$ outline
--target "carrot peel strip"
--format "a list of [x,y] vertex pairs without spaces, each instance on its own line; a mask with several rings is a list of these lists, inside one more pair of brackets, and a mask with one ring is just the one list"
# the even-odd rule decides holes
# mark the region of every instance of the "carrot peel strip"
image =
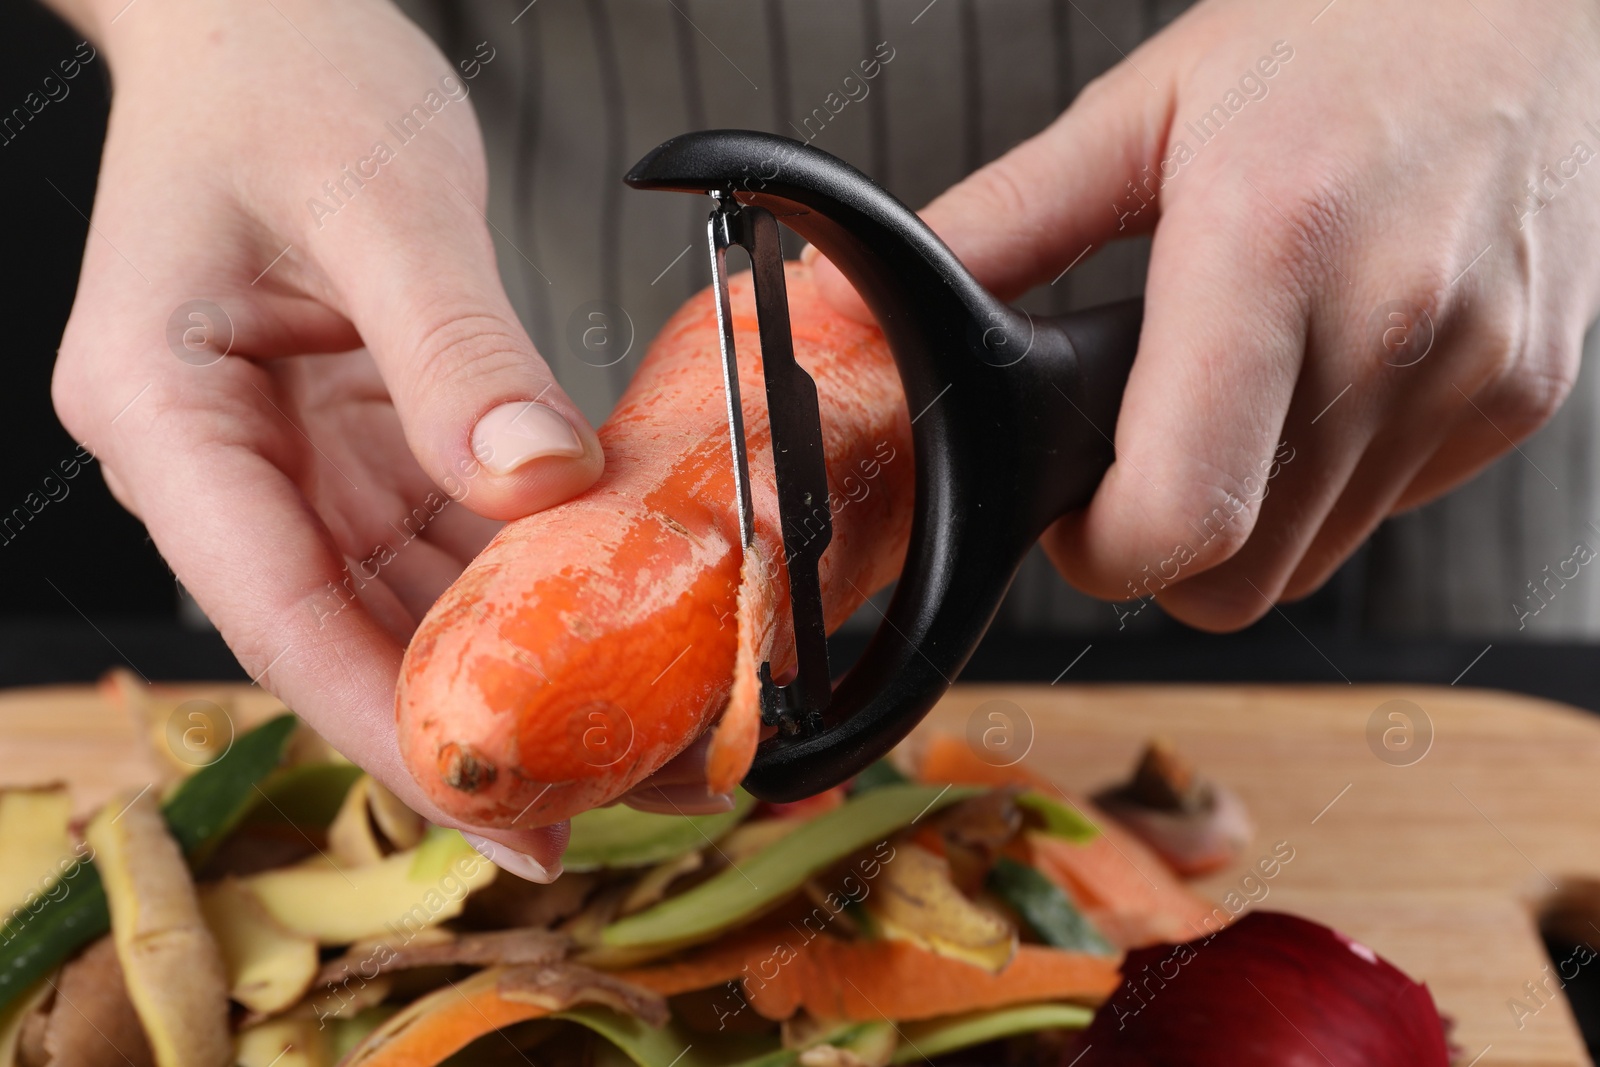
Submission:
[[770,1019],[786,1019],[802,1007],[817,1017],[844,1021],[911,1020],[1014,1004],[1059,1000],[1099,1003],[1119,985],[1118,958],[1023,944],[1006,967],[997,973],[928,951],[908,942],[874,940],[849,942],[824,935],[805,942],[791,927],[770,925],[696,952],[682,960],[621,972],[619,978],[667,996],[742,978],[747,999],[757,1012]]
[[748,772],[758,744],[760,728],[760,664],[769,660],[775,636],[776,585],[769,575],[769,558],[759,541],[747,548],[741,569],[741,581],[737,599],[737,627],[738,641],[733,680],[728,705],[714,731],[707,756],[707,781],[712,792],[728,793]]

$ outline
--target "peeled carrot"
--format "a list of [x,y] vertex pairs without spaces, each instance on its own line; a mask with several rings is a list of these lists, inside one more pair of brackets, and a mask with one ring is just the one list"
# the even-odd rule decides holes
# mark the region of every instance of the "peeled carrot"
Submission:
[[1121,948],[1134,948],[1165,941],[1182,942],[1214,932],[1230,916],[1191,890],[1151,849],[1088,802],[1074,798],[1043,777],[1019,765],[997,767],[981,759],[963,739],[945,733],[930,736],[917,775],[923,782],[991,785],[1023,785],[1069,800],[1092,820],[1100,832],[1093,840],[1081,843],[1039,832],[1028,832],[1010,851],[1051,879],[1079,905],[1101,933]]
[[[755,668],[770,652],[776,672],[792,660],[782,551],[750,276],[741,275],[730,286],[756,515],[757,549],[747,561],[740,547],[713,297],[708,290],[693,298],[665,327],[600,436],[608,465],[599,483],[573,501],[507,525],[425,616],[406,654],[397,700],[400,743],[408,765],[433,800],[452,815],[481,825],[531,827],[555,822],[617,798],[685,747],[727,708],[710,747],[709,770],[714,788],[729,788],[745,775],[758,738]],[[833,540],[820,565],[824,607],[830,629],[897,574],[909,535],[912,470],[909,423],[897,374],[879,331],[839,317],[822,305],[804,265],[788,265],[788,290],[795,354],[817,381],[831,498],[816,502],[818,516],[832,511]]]

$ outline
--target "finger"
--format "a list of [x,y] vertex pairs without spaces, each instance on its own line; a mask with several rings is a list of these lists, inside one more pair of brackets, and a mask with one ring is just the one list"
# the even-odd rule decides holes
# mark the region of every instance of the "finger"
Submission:
[[[1109,598],[1150,597],[1231,557],[1248,541],[1259,513],[1264,473],[1270,471],[1302,363],[1308,313],[1299,276],[1309,270],[1305,242],[1293,229],[1263,226],[1254,188],[1238,183],[1217,189],[1199,204],[1169,211],[1153,244],[1142,335],[1117,422],[1114,461],[1086,511],[1063,518],[1046,534],[1045,547],[1069,581],[1089,594]],[[1249,620],[1232,611],[1211,621],[1220,627]]]
[[[1161,152],[1172,109],[1171,92],[1155,64],[1141,63],[1144,73],[1125,62],[1087,86],[1073,103],[1049,128],[958,183],[927,206],[920,214],[984,286],[1005,300],[1054,277],[1094,246],[1114,238],[1147,231],[1156,223]],[[820,292],[840,311],[863,322],[872,319],[851,286],[832,265],[808,248]]]
[[713,793],[703,783],[698,785],[642,785],[620,799],[623,803],[637,810],[656,814],[681,815],[717,814],[734,810],[734,800],[731,794]]
[[408,624],[400,634],[402,640],[408,640],[417,623],[443,592],[460,576],[463,569],[462,561],[422,538],[416,538],[394,551],[362,560],[347,559],[347,582],[356,586],[364,594],[369,587],[383,588],[391,593],[403,611]]
[[462,567],[481,552],[504,524],[475,514],[453,502],[440,512],[424,531],[424,538],[452,555]]
[[[1552,342],[1560,347],[1558,356],[1525,367],[1522,360],[1490,385],[1474,390],[1470,383],[1451,381],[1446,399],[1456,405],[1449,435],[1416,474],[1393,506],[1396,512],[1419,506],[1462,484],[1546,423],[1555,413],[1572,389],[1582,357],[1582,328],[1572,328]],[[1554,486],[1548,475],[1535,467],[1536,476]]]
[[485,828],[475,832],[463,829],[462,836],[478,853],[503,870],[525,880],[540,883],[551,883],[563,872],[559,858],[570,838],[570,822],[564,822],[526,831]]
[[[1321,529],[1283,588],[1284,599],[1299,598],[1318,588],[1386,517],[1429,500],[1468,480],[1548,418],[1565,395],[1571,380],[1536,382],[1515,371],[1479,387],[1458,380],[1468,368],[1506,366],[1504,336],[1483,317],[1469,313],[1451,332],[1453,342],[1428,365],[1400,370],[1424,378],[1404,392],[1405,406],[1393,411],[1368,448]],[[1478,394],[1469,398],[1462,385]]]
[[[1179,580],[1157,597],[1164,610],[1178,620],[1212,629],[1231,629],[1248,624],[1280,600],[1294,600],[1314,590],[1372,533],[1422,462],[1436,449],[1449,423],[1447,406],[1438,398],[1385,395],[1383,374],[1340,388],[1335,365],[1310,357],[1280,445],[1262,483],[1265,496],[1253,534],[1236,554],[1213,568]],[[1337,409],[1329,406],[1325,398],[1337,395]]]
[[[262,368],[240,360],[209,367],[206,389],[196,391],[190,369],[161,351],[136,359],[108,358],[101,366],[144,367],[151,374],[90,390],[87,382],[99,369],[77,354],[58,363],[56,387],[80,398],[66,417],[73,433],[118,472],[163,556],[220,631],[247,673],[303,716],[333,747],[366,769],[424,818],[443,826],[461,825],[430,802],[401,759],[393,712],[394,691],[403,651],[402,639],[375,618],[364,600],[341,595],[345,561],[331,535],[294,483],[266,457],[281,429],[271,421],[282,416],[236,398],[251,393],[246,377],[270,387]],[[564,839],[558,830],[509,835],[538,865],[557,872]],[[137,401],[117,411],[121,396],[137,395]],[[224,399],[231,379],[235,400]]]
[[445,491],[467,479],[473,487],[462,502],[477,514],[496,519],[517,518],[567,499],[591,485],[604,465],[598,438],[535,350],[504,295],[484,221],[465,192],[448,187],[441,196],[414,197],[401,204],[373,203],[374,210],[328,230],[320,258],[380,369],[414,455],[429,477]]
[[1369,447],[1315,538],[1308,544],[1293,571],[1281,584],[1281,590],[1273,594],[1275,599],[1297,600],[1320,588],[1396,508],[1397,503],[1420,469],[1427,465],[1436,443],[1412,442],[1400,445],[1381,434]]
[[132,498],[122,480],[106,462],[101,462],[100,466],[102,477],[109,491],[117,502],[126,510],[136,518],[140,517],[132,502]]
[[730,794],[711,792],[707,787],[707,761],[713,732],[707,731],[633,790],[619,799],[637,810],[665,814],[710,814],[732,810],[735,802]]

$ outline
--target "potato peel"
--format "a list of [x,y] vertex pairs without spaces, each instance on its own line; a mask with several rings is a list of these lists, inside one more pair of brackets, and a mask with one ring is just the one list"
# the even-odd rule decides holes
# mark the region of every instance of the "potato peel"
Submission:
[[114,942],[130,996],[159,1067],[221,1067],[231,1061],[226,974],[219,948],[204,921],[189,869],[152,793],[146,790],[125,805],[117,800],[100,811],[85,831],[106,891]]

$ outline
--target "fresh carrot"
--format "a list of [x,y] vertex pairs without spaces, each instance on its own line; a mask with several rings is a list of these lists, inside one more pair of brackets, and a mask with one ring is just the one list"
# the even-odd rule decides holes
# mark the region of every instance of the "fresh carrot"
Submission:
[[[727,708],[710,749],[712,786],[730,788],[747,770],[758,736],[755,669],[769,652],[778,673],[792,660],[784,568],[750,276],[741,275],[730,286],[756,515],[757,549],[745,559],[739,537],[713,298],[709,290],[692,299],[665,327],[600,436],[608,469],[594,487],[573,501],[509,524],[426,614],[405,656],[397,701],[400,741],[407,763],[432,799],[453,816],[479,824],[528,827],[555,822],[618,797],[681,750]],[[879,331],[836,316],[822,305],[805,266],[789,264],[788,292],[795,351],[818,385],[831,498],[816,502],[815,519],[832,512],[833,536],[820,567],[826,620],[834,627],[898,572],[909,533],[912,481],[909,421],[896,371]],[[738,658],[739,691],[730,705]]]
[[1196,894],[1147,846],[1085,800],[1078,799],[1022,765],[995,766],[983,760],[959,737],[943,733],[930,736],[917,774],[923,782],[991,785],[1023,785],[1061,798],[1086,815],[1100,832],[1089,841],[1078,841],[1038,831],[1029,831],[1007,849],[1009,854],[1043,872],[1076,902],[1097,929],[1120,948],[1134,948],[1165,941],[1182,942],[1214,932],[1228,919],[1228,913]]

